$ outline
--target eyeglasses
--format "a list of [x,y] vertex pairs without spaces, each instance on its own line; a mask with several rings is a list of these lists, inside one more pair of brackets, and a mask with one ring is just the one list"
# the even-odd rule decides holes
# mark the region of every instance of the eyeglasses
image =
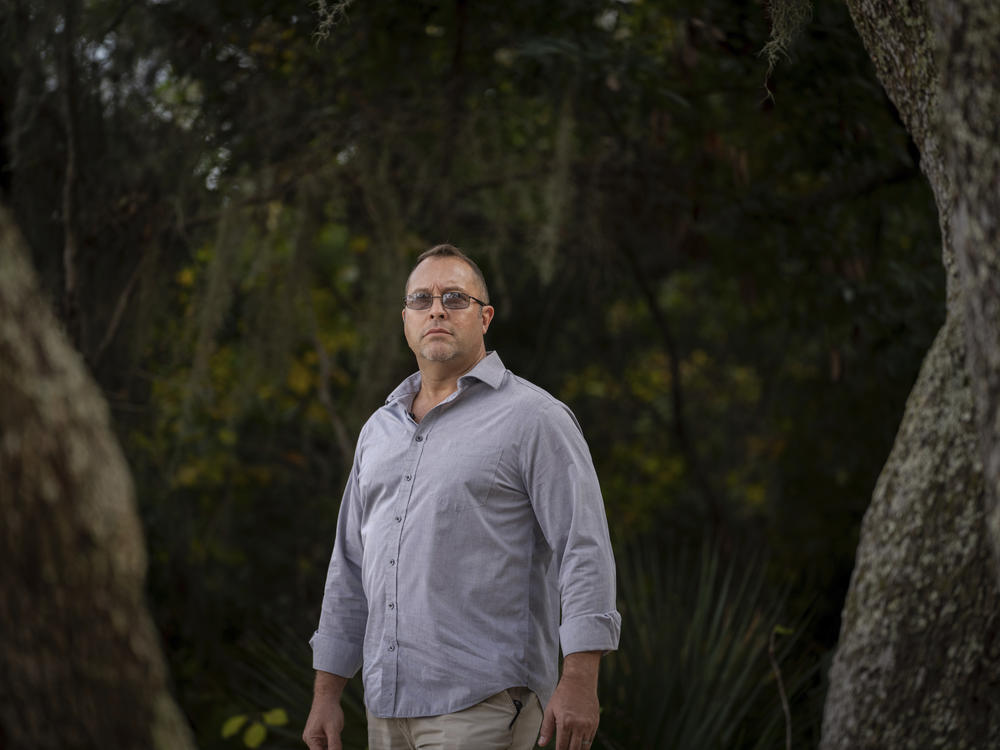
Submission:
[[431,307],[434,299],[441,299],[443,308],[455,310],[468,308],[472,300],[484,307],[489,304],[465,293],[458,291],[448,291],[438,296],[432,295],[422,292],[406,295],[403,302],[407,308],[415,310],[425,310]]

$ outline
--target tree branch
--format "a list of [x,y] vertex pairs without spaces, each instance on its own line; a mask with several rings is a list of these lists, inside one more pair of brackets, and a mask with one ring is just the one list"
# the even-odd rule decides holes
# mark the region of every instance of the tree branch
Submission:
[[63,317],[67,332],[78,348],[83,351],[82,321],[79,315],[78,304],[79,281],[78,272],[78,260],[79,246],[76,222],[76,205],[78,138],[76,119],[75,94],[76,85],[73,46],[75,39],[78,6],[75,0],[65,0],[64,26],[59,51],[58,72],[63,123],[66,142],[66,158],[62,196],[62,212],[64,241],[63,254],[64,285],[63,292]]
[[662,345],[667,354],[671,379],[672,419],[670,423],[676,443],[686,461],[694,479],[706,502],[713,528],[720,536],[725,537],[725,522],[720,501],[712,486],[704,469],[688,430],[685,415],[685,402],[680,365],[680,354],[668,321],[649,282],[649,277],[645,275],[634,252],[627,245],[623,251],[634,281],[659,332]]
[[146,264],[145,254],[136,266],[118,299],[104,336],[92,358],[91,367],[96,371],[105,352],[113,340],[121,323],[130,298]]

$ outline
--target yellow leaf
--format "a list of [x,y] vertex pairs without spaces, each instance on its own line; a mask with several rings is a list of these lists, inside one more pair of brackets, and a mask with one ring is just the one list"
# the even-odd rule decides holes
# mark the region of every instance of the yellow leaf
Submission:
[[272,726],[282,726],[288,723],[288,717],[284,708],[276,708],[264,713],[262,717],[265,723]]
[[243,739],[245,745],[249,748],[257,748],[262,744],[267,735],[267,731],[264,725],[259,722],[254,722],[247,730],[244,734]]
[[186,487],[192,486],[198,482],[201,473],[198,466],[194,464],[188,464],[183,466],[177,471],[176,478],[176,482],[179,486]]
[[295,359],[291,364],[287,380],[289,388],[295,393],[302,396],[311,390],[313,383],[312,373],[302,364]]
[[223,738],[227,738],[231,737],[237,733],[247,720],[247,717],[244,713],[239,715],[233,716],[226,720],[222,726],[221,735]]
[[360,254],[365,252],[368,250],[370,242],[368,237],[364,235],[360,235],[351,238],[349,245],[352,252]]
[[328,423],[329,419],[329,414],[326,409],[317,400],[312,400],[307,407],[304,416],[307,421],[313,423]]
[[184,287],[189,287],[193,285],[194,281],[194,271],[190,268],[184,268],[176,274],[176,279],[179,284]]
[[764,485],[760,483],[754,483],[747,486],[745,490],[745,498],[749,506],[754,509],[759,509],[764,507],[766,502],[766,489]]

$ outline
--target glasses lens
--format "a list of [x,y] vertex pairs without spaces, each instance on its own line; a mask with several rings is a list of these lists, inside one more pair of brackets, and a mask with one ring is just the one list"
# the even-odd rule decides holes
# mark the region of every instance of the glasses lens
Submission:
[[468,307],[470,303],[470,297],[466,293],[455,291],[445,292],[442,296],[442,305],[449,309],[463,309]]
[[409,309],[421,310],[429,308],[432,303],[433,297],[428,294],[419,293],[417,294],[407,295],[404,299],[405,304]]

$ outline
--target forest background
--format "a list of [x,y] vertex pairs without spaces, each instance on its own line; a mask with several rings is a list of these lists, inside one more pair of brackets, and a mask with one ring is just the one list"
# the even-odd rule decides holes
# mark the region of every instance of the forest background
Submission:
[[[413,366],[399,328],[402,285],[414,257],[429,245],[452,241],[480,260],[498,313],[487,342],[511,369],[569,403],[582,425],[599,471],[619,561],[623,648],[603,664],[601,744],[606,747],[764,747],[817,744],[825,683],[865,510],[923,357],[945,315],[937,213],[912,143],[880,85],[843,4],[817,2],[810,18],[777,18],[802,30],[773,71],[762,53],[775,21],[761,5],[732,2],[341,2],[324,36],[315,9],[302,2],[23,2],[3,9],[0,84],[4,146],[0,188],[27,241],[43,289],[105,396],[133,475],[149,554],[148,602],[163,642],[178,700],[202,747],[296,747],[311,695],[308,638],[315,626],[340,495],[360,425]],[[359,685],[348,701],[348,743],[364,747]]]

